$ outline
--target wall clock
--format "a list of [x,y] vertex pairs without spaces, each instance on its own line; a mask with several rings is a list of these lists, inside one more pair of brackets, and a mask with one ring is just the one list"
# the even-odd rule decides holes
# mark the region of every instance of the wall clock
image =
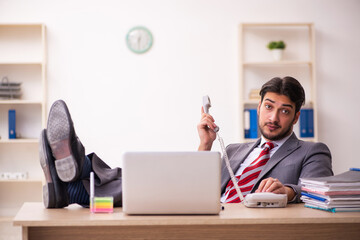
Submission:
[[126,36],[126,43],[128,47],[132,52],[140,54],[143,53],[147,52],[151,47],[153,43],[153,38],[151,32],[146,28],[141,26],[137,26],[131,29],[130,29]]

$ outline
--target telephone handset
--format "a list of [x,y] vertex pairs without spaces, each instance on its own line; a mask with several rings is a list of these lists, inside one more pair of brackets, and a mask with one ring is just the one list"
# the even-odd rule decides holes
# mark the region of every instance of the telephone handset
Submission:
[[[208,114],[209,114],[209,108],[211,107],[211,103],[210,99],[208,95],[207,95],[203,97],[203,108],[205,113]],[[219,127],[215,127],[214,130],[215,134],[216,133],[219,131]]]
[[[216,132],[221,148],[223,155],[224,160],[226,165],[232,181],[235,187],[235,189],[242,203],[247,207],[286,207],[287,203],[287,194],[263,193],[255,193],[247,194],[244,199],[242,192],[238,186],[237,180],[230,166],[230,164],[225,147],[223,140],[219,134],[219,129],[217,126],[213,131]],[[211,102],[209,96],[203,96],[203,108],[205,113],[209,114],[209,109],[211,106]]]
[[211,106],[211,102],[209,96],[205,95],[207,96],[203,96],[203,106],[204,112],[208,114],[209,113],[209,109]]

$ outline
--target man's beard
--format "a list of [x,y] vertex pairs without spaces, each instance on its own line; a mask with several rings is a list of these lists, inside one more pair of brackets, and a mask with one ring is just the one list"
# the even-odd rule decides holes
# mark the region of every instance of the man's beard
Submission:
[[[286,130],[287,131],[281,132],[277,135],[271,136],[270,134],[266,134],[263,130],[263,129],[260,125],[260,123],[258,123],[258,126],[263,137],[269,140],[273,141],[280,140],[284,138],[289,135],[292,131],[292,124],[290,124]],[[264,124],[266,125],[267,124],[271,124],[281,128],[277,123],[273,123],[269,122]]]

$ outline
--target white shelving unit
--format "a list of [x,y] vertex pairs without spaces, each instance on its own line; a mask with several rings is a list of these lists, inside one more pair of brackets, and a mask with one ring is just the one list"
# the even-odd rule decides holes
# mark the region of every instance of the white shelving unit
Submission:
[[[239,67],[240,71],[240,108],[240,142],[253,141],[253,139],[246,139],[244,135],[244,109],[249,108],[256,108],[259,102],[253,100],[249,100],[249,94],[252,89],[260,89],[264,83],[274,77],[280,77],[291,76],[299,80],[305,89],[306,99],[305,107],[314,109],[314,137],[303,139],[310,141],[317,141],[318,137],[316,87],[315,60],[315,32],[313,23],[244,23],[239,25],[239,37],[240,63]],[[269,41],[279,41],[282,40],[286,43],[283,59],[279,61],[273,60],[270,50],[266,49]],[[294,130],[299,138],[299,124],[295,124]]]
[[[23,203],[27,201],[42,201],[42,193],[43,175],[39,161],[39,137],[41,130],[46,124],[46,39],[45,26],[42,24],[0,24],[0,82],[3,77],[7,77],[10,82],[21,82],[22,97],[18,99],[0,99],[0,173],[26,172],[29,178],[23,179],[0,179],[0,224],[9,224]],[[16,125],[17,139],[9,139],[8,134],[8,109],[16,109]],[[0,235],[2,235],[2,231],[5,227],[0,227]]]

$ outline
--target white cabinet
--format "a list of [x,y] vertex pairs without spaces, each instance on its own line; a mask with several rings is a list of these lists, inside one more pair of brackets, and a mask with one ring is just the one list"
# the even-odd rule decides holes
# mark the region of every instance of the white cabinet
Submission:
[[[46,49],[45,26],[42,24],[0,24],[0,82],[5,76],[11,82],[20,83],[22,94],[20,98],[8,99],[0,98],[0,173],[2,174],[0,180],[0,223],[7,223],[12,220],[18,210],[25,201],[42,201],[42,189],[43,175],[39,160],[39,137],[41,130],[46,124]],[[9,109],[14,109],[16,112],[16,127],[17,139],[9,139],[8,127],[9,123],[8,116]],[[22,172],[23,176],[19,175]]]
[[[306,97],[306,102],[304,108],[308,108],[312,109],[314,114],[313,119],[314,136],[309,138],[303,138],[306,140],[313,141],[317,141],[318,137],[317,116],[316,91],[315,56],[315,33],[313,23],[244,23],[239,25],[239,37],[240,63],[239,67],[240,83],[240,115],[241,142],[250,141],[245,137],[244,130],[244,109],[253,109],[257,107],[259,100],[254,100],[249,97],[251,91],[258,91],[264,83],[274,77],[280,77],[291,76],[297,79],[304,86]],[[280,61],[273,59],[271,52],[266,45],[271,41],[284,41],[286,45],[284,52],[283,57]],[[300,134],[299,124],[295,124],[294,130],[299,138]]]

